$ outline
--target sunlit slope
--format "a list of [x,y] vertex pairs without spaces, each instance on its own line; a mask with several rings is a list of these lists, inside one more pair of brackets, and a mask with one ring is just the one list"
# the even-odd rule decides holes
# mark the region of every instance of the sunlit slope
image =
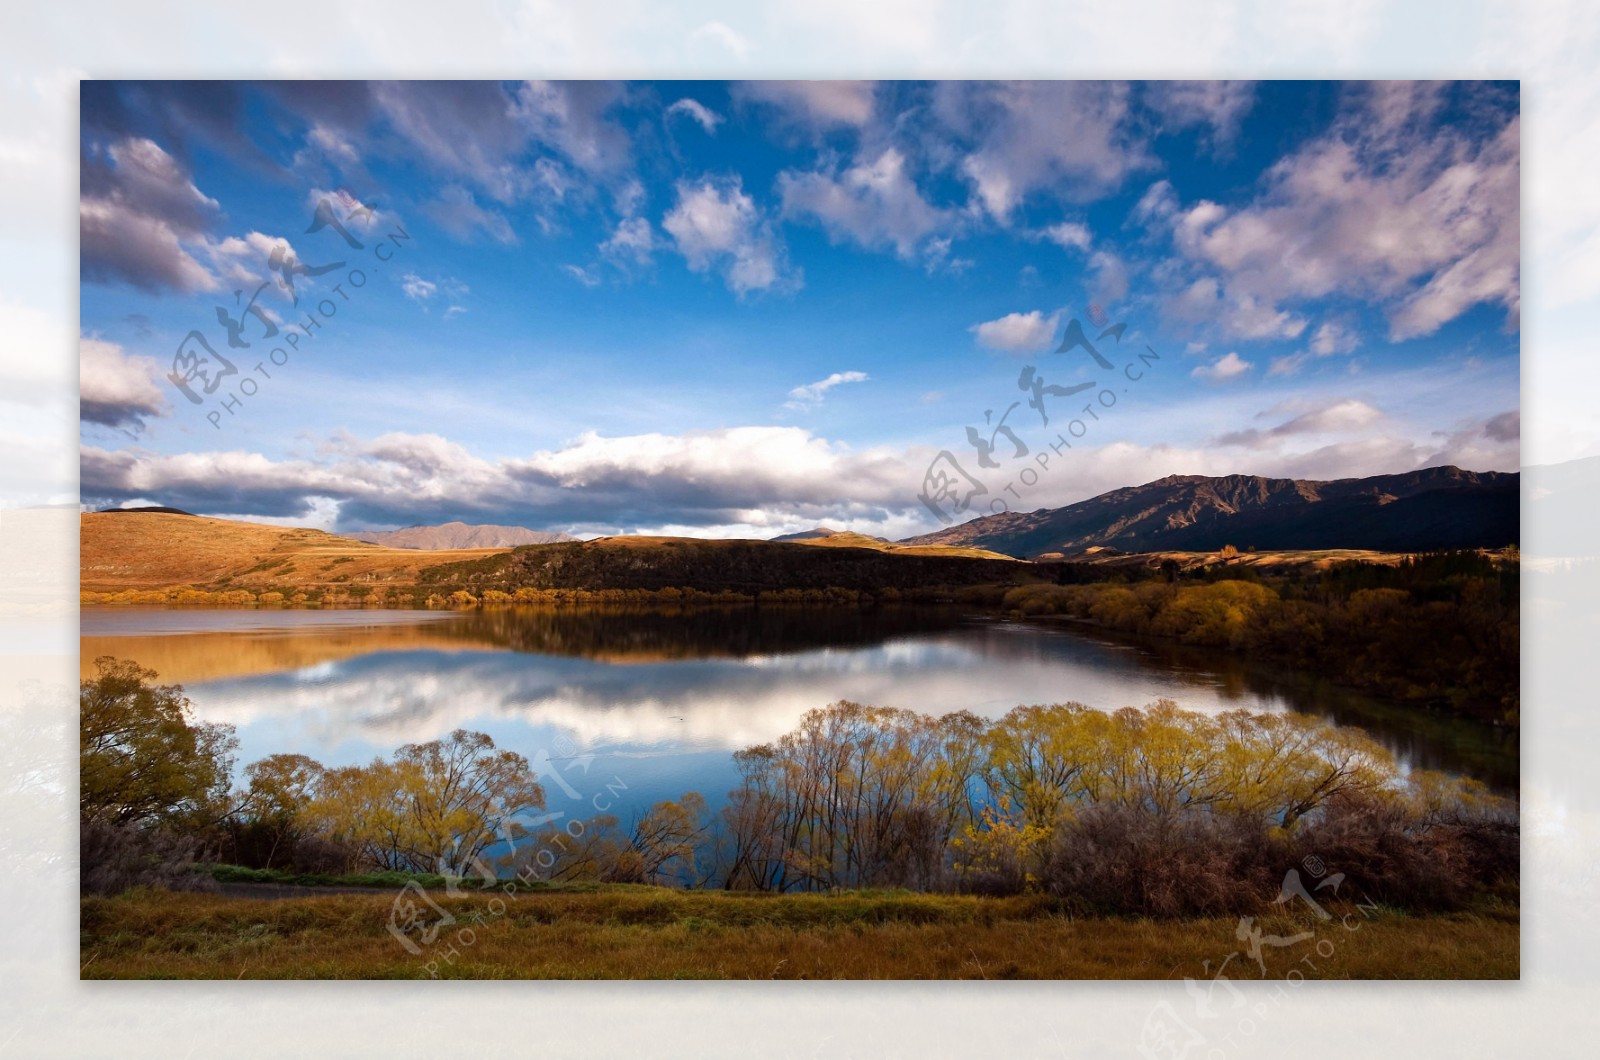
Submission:
[[316,530],[157,512],[86,513],[80,517],[80,589],[107,593],[128,589],[157,589],[174,587],[268,589],[283,587],[322,587],[352,584],[414,584],[421,569],[441,563],[486,556],[506,549],[443,550],[437,551],[385,547],[356,541]]

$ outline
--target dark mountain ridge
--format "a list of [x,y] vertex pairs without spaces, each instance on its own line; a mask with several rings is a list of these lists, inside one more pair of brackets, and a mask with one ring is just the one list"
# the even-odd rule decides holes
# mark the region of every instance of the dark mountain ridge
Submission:
[[1519,474],[1467,471],[1450,465],[1397,474],[1325,481],[1272,478],[1250,475],[1207,476],[1173,475],[1138,486],[1121,488],[1063,508],[987,515],[941,531],[908,539],[905,543],[977,546],[1025,559],[1056,553],[1071,556],[1091,547],[1111,547],[1125,552],[1212,551],[1231,544],[1241,549],[1363,549],[1410,552],[1452,548],[1501,547],[1519,542]]

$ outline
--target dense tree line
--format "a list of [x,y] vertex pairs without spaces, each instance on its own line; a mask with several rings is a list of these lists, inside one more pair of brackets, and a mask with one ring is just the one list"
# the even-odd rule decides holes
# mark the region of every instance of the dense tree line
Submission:
[[889,588],[899,592],[988,584],[1019,584],[1050,579],[1050,570],[1030,563],[969,557],[898,554],[863,548],[825,547],[779,542],[727,540],[666,539],[652,542],[600,541],[523,546],[508,553],[425,568],[419,572],[419,587],[442,593],[459,590],[478,596],[489,590],[515,595],[519,590],[655,591],[669,589],[742,595],[840,591],[876,593]]
[[1074,704],[1018,707],[992,723],[966,711],[942,716],[843,702],[807,712],[793,732],[734,754],[741,781],[718,814],[696,793],[661,802],[626,823],[611,815],[531,829],[544,795],[526,759],[464,729],[359,766],[329,768],[301,755],[275,755],[249,765],[232,785],[232,729],[193,722],[181,691],[132,664],[102,658],[98,676],[81,684],[84,887],[111,891],[139,883],[184,886],[189,863],[208,860],[321,873],[385,870],[521,880],[629,882],[780,892],[886,887],[999,894],[1044,891],[1087,913],[1185,915],[1234,910],[1252,897],[1270,898],[1288,868],[1313,855],[1343,872],[1369,899],[1415,908],[1451,907],[1518,875],[1516,807],[1470,780],[1400,768],[1391,754],[1361,732],[1300,715],[1200,714],[1166,701],[1109,713]]
[[1073,584],[1018,587],[1007,592],[1002,607],[1026,615],[1065,615],[1125,633],[1172,638],[1184,643],[1245,653],[1390,697],[1515,724],[1520,706],[1519,578],[1516,564],[1472,552],[1412,557],[1395,565],[1344,563],[1326,571],[1265,578],[1251,567],[1217,567],[1191,575]]

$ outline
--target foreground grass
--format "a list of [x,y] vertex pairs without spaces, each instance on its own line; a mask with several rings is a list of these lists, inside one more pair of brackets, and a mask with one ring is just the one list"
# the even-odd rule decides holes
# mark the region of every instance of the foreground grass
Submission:
[[[394,896],[365,894],[313,895],[274,900],[149,891],[82,900],[80,970],[83,978],[756,978],[876,979],[1017,978],[1071,979],[1204,977],[1232,952],[1229,977],[1250,980],[1261,971],[1235,936],[1238,917],[1177,921],[1073,919],[1044,898],[986,898],[882,892],[778,896],[676,891],[649,887],[611,886],[508,895],[442,898],[438,904],[456,919],[415,956],[388,932]],[[1267,979],[1282,979],[1293,967],[1308,978],[1518,978],[1520,914],[1513,903],[1487,901],[1473,912],[1423,916],[1353,910],[1347,926],[1279,916],[1258,916],[1255,926],[1270,937],[1315,930],[1316,937],[1291,946],[1264,949]]]

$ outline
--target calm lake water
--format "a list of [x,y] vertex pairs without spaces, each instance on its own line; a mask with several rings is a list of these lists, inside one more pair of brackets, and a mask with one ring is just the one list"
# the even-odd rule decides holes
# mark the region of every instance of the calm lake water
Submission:
[[1517,791],[1518,757],[1515,740],[1485,726],[1453,721],[1330,687],[1307,678],[1170,646],[1117,642],[1064,626],[996,620],[951,609],[810,610],[706,609],[685,613],[553,612],[84,610],[80,628],[84,672],[102,655],[132,658],[184,687],[201,719],[237,725],[241,764],[278,752],[300,752],[329,765],[361,763],[406,743],[435,739],[461,727],[488,732],[499,746],[527,755],[545,786],[549,812],[587,817],[603,804],[626,820],[655,801],[695,790],[717,806],[736,781],[730,752],[783,734],[809,709],[842,699],[938,714],[964,708],[994,718],[1019,704],[1077,701],[1102,709],[1144,705],[1164,696],[1195,710],[1300,711],[1363,727],[1410,765],[1473,775],[1505,794]]

